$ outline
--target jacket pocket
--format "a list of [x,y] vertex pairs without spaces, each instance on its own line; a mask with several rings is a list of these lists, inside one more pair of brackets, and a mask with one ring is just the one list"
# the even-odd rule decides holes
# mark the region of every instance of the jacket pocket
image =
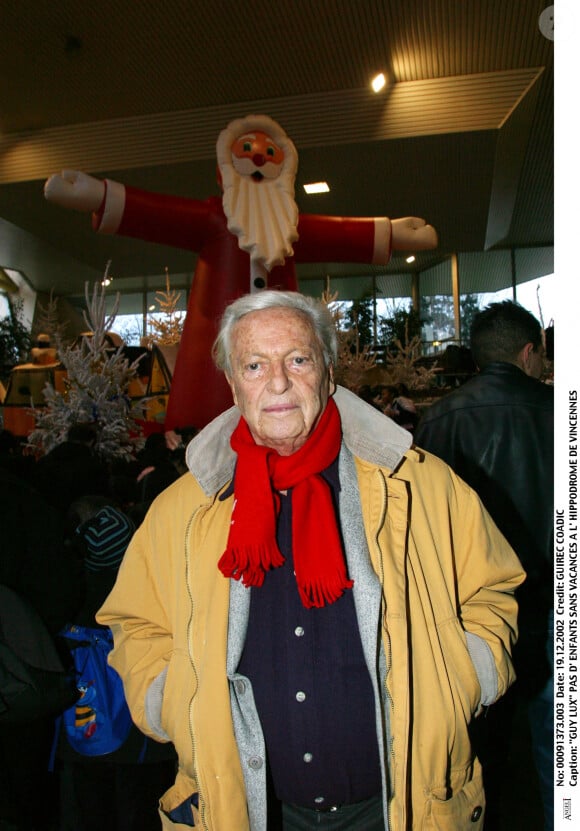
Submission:
[[190,791],[186,797],[183,796],[186,785],[186,780],[179,780],[161,797],[159,805],[159,812],[162,828],[171,831],[179,831],[183,829],[200,828],[201,822],[198,809],[199,805],[198,794]]
[[183,651],[175,650],[171,656],[166,676],[161,709],[161,726],[174,744],[181,760],[189,757],[183,754],[182,744],[190,734],[188,716],[191,698],[195,695],[197,685],[189,657]]
[[468,831],[482,831],[485,813],[485,797],[483,785],[481,765],[475,760],[473,771],[473,777],[459,790],[454,792],[450,799],[439,799],[433,792],[428,800],[426,808],[424,821],[421,827],[423,831]]
[[449,679],[455,702],[457,712],[462,711],[464,722],[468,724],[479,707],[481,698],[481,689],[479,679],[467,646],[466,635],[458,619],[455,618],[438,627],[439,635],[443,652],[449,673]]
[[161,828],[164,831],[189,831],[193,827],[201,828],[201,826],[198,818],[192,818],[192,823],[186,824],[179,822],[174,822],[159,808],[159,812],[161,823]]

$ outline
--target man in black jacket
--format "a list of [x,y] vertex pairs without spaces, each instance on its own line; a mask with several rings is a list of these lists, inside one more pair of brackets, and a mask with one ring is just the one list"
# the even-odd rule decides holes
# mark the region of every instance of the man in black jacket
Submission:
[[531,313],[512,301],[491,304],[474,318],[471,333],[471,350],[479,373],[426,411],[415,433],[416,445],[442,458],[474,489],[522,561],[528,577],[518,594],[520,639],[513,656],[518,678],[511,695],[478,726],[482,735],[475,735],[485,767],[487,757],[489,816],[496,808],[497,790],[502,778],[502,766],[509,752],[509,711],[524,699],[529,716],[536,763],[544,801],[545,829],[552,829],[553,778],[553,704],[551,652],[552,645],[553,521],[553,465],[554,411],[553,388],[539,380],[544,367],[544,349],[541,326]]
[[[83,595],[82,568],[73,552],[67,550],[64,544],[62,522],[56,509],[48,505],[39,493],[34,490],[26,479],[15,475],[0,463],[0,582],[14,591],[35,609],[53,637],[67,621],[73,618],[81,604]],[[43,717],[20,724],[4,724],[0,726],[0,828],[30,831],[56,828],[58,817],[58,778],[48,770],[54,727],[53,717]]]

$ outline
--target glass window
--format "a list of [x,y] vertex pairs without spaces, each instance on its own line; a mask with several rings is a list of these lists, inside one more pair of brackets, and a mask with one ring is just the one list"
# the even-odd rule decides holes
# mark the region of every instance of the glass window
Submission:
[[118,314],[115,319],[111,328],[113,332],[117,333],[123,340],[127,346],[140,346],[143,333],[143,316],[134,314]]
[[[125,294],[121,295],[118,312],[112,327],[112,330],[121,336],[127,345],[140,346],[142,337],[150,332],[149,320],[167,321],[169,311],[185,313],[187,305],[187,293],[185,289],[169,290],[158,291],[154,292]],[[112,311],[115,295],[111,295],[107,303],[108,312]],[[144,307],[146,311],[136,312],[136,308],[143,311]]]
[[422,324],[421,334],[422,332],[423,354],[428,355],[433,355],[445,350],[446,346],[458,340],[455,330],[455,323],[453,297],[448,295],[420,296],[420,317]]
[[[472,293],[460,295],[460,312],[461,330],[459,339],[455,330],[453,298],[446,294],[421,297],[420,313],[422,322],[422,334],[424,354],[434,354],[443,350],[451,343],[468,345],[473,316],[491,303],[514,299],[512,286],[495,292],[481,293]],[[516,301],[533,314],[540,322],[544,328],[553,323],[556,309],[556,283],[554,275],[551,274],[516,285]]]
[[[519,284],[516,287],[516,301],[527,309],[546,327],[554,320],[556,310],[557,298],[556,292],[557,282],[554,273]],[[480,302],[480,308],[483,308],[491,303],[514,299],[511,286],[498,292],[478,295]]]

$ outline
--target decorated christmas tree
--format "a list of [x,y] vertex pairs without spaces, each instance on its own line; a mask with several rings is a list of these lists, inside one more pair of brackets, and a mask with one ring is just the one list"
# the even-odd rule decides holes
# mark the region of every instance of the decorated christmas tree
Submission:
[[92,424],[96,437],[94,452],[105,461],[116,459],[131,459],[142,444],[139,428],[135,420],[142,414],[141,405],[133,403],[128,395],[129,384],[136,377],[138,360],[130,363],[124,354],[123,345],[116,348],[111,346],[107,335],[117,314],[120,298],[118,294],[111,315],[106,315],[105,290],[97,282],[90,297],[88,284],[84,284],[87,309],[83,315],[89,332],[81,337],[75,344],[60,348],[59,357],[67,372],[64,392],[57,391],[52,384],[47,384],[44,391],[46,407],[34,409],[35,429],[29,436],[28,444],[40,456],[65,440],[72,425]]
[[166,317],[159,317],[149,316],[147,322],[150,332],[144,339],[145,346],[150,347],[154,344],[168,346],[179,344],[184,326],[184,313],[177,311],[177,305],[182,293],[171,289],[168,269],[166,267],[166,291],[157,291],[155,299],[159,307],[159,312]]

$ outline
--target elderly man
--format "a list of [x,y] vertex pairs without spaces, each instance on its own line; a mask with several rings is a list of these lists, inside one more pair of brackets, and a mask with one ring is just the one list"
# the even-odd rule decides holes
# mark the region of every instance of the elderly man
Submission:
[[175,784],[160,800],[164,829],[204,828],[213,831],[296,831],[311,828],[405,831],[422,828],[480,829],[483,821],[484,799],[479,762],[473,758],[467,731],[471,717],[503,694],[515,678],[509,654],[517,631],[514,591],[524,578],[520,563],[471,490],[440,460],[410,448],[411,434],[333,382],[337,334],[326,306],[294,292],[266,291],[238,298],[225,311],[213,354],[224,371],[236,404],[199,433],[187,448],[189,472],[157,498],[128,550],[115,587],[98,616],[101,623],[112,626],[116,642],[111,661],[122,676],[135,722],[150,736],[174,742],[181,760]]

